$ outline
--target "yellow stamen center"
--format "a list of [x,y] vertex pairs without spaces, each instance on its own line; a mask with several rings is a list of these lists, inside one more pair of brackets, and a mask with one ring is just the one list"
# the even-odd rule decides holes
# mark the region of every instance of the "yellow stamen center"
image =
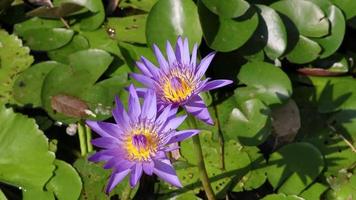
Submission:
[[158,139],[157,134],[153,133],[148,129],[136,129],[131,132],[131,133],[127,138],[125,142],[126,150],[128,154],[129,159],[132,160],[141,161],[145,161],[149,160],[151,156],[155,154],[157,151],[158,143]]
[[191,86],[190,81],[184,78],[185,77],[179,77],[175,76],[170,78],[166,78],[164,83],[163,84],[163,93],[165,98],[169,101],[173,103],[178,103],[183,101],[187,99],[192,93],[194,88]]

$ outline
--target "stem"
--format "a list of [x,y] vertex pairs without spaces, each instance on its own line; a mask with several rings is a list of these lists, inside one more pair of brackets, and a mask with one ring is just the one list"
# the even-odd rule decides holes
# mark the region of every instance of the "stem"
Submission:
[[86,139],[85,132],[84,128],[83,123],[84,122],[80,121],[78,123],[78,132],[80,145],[81,155],[84,156],[87,154]]
[[[218,136],[220,148],[220,168],[223,170],[225,170],[225,151],[224,146],[225,144],[223,134],[221,128],[220,122],[218,114],[218,110],[217,105],[214,105],[213,107],[215,112],[215,116],[217,120],[218,132]],[[214,97],[216,96],[212,95],[214,102]]]
[[91,142],[92,138],[92,133],[90,128],[86,125],[84,125],[85,127],[86,138],[87,152],[89,153],[93,151],[93,146]]
[[[215,196],[211,186],[209,180],[205,165],[202,149],[200,140],[199,135],[199,134],[192,137],[194,149],[194,153],[196,154],[197,158],[197,166],[199,170],[200,175],[200,179],[202,183],[204,190],[208,199],[209,200],[215,200]],[[194,117],[193,116],[189,116],[189,120],[194,128],[197,128],[197,125]]]
[[130,187],[130,182],[128,182],[128,183],[122,194],[122,197],[119,199],[124,200],[129,200],[132,198],[130,198],[132,190],[131,185]]

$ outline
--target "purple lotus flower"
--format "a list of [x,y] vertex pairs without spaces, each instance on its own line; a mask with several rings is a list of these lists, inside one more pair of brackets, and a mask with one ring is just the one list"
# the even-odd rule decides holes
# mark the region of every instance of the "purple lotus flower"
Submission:
[[171,144],[181,141],[198,133],[198,130],[192,130],[176,131],[175,129],[185,120],[186,116],[176,116],[177,109],[168,106],[159,113],[157,113],[156,95],[153,90],[147,90],[142,107],[135,89],[132,85],[129,88],[129,95],[128,112],[126,112],[120,100],[116,97],[116,108],[112,111],[116,124],[104,122],[90,121],[86,122],[88,126],[102,137],[92,140],[92,144],[103,149],[89,158],[89,160],[94,162],[105,161],[104,169],[113,169],[113,170],[105,192],[109,193],[126,175],[130,174],[130,185],[134,188],[144,171],[148,175],[155,174],[164,180],[177,187],[181,187],[181,184],[170,161],[166,156],[166,152],[169,152],[178,148],[177,146]]
[[[213,58],[216,53],[210,53],[209,55],[202,59],[198,66],[196,63],[198,44],[194,45],[191,58],[187,39],[183,41],[181,37],[178,37],[175,53],[171,45],[167,40],[166,50],[168,62],[165,58],[162,53],[156,45],[154,45],[154,52],[160,68],[158,68],[144,57],[141,57],[141,62],[136,63],[142,74],[131,73],[132,77],[143,84],[147,87],[156,91],[158,103],[161,107],[168,105],[172,105],[173,107],[180,106],[184,107],[186,111],[204,122],[212,125],[213,121],[204,102],[199,95],[199,93],[210,90],[222,87],[233,82],[230,80],[217,80],[209,81],[209,78],[201,80]],[[146,89],[139,89],[140,91],[144,91]]]

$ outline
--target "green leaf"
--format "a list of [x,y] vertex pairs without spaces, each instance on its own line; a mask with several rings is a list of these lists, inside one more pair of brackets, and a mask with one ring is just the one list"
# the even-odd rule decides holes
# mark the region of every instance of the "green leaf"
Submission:
[[348,20],[354,18],[356,15],[356,2],[353,0],[330,0],[331,2],[341,9],[346,16],[346,20],[347,18]]
[[50,29],[55,28],[60,28],[64,26],[62,22],[60,20],[52,19],[46,19],[35,17],[33,17],[23,22],[14,25],[14,32],[18,35],[20,36],[24,35],[25,32],[34,29],[46,28]]
[[33,189],[23,190],[22,192],[23,200],[30,200],[34,199],[39,200],[55,200],[55,198],[53,192],[45,191],[42,190],[42,188],[31,188]]
[[23,71],[30,66],[33,61],[33,57],[28,53],[30,52],[29,48],[22,46],[22,41],[17,37],[13,35],[9,35],[5,30],[0,29],[0,104],[9,102],[13,103],[13,99],[12,88],[17,77],[17,75]]
[[329,177],[327,180],[331,186],[331,190],[328,191],[326,195],[326,199],[328,200],[341,199],[352,199],[354,195],[355,197],[356,195],[356,186],[355,188],[356,182],[356,175],[354,174],[349,173],[345,171],[340,171],[337,177]]
[[287,56],[288,60],[293,63],[302,64],[310,62],[318,58],[322,50],[322,49],[318,43],[308,38],[301,35],[300,34],[299,39],[299,40],[294,48]]
[[122,8],[133,8],[141,10],[148,12],[149,12],[154,5],[158,0],[123,0],[125,1],[120,1],[119,7]]
[[229,19],[220,17],[211,12],[204,4],[199,1],[198,6],[199,14],[204,36],[205,40],[211,49],[223,52],[228,52],[236,49],[240,47],[246,43],[252,36],[258,26],[258,14],[253,10],[252,10],[239,18],[233,19]]
[[[225,144],[225,169],[221,169],[221,154],[219,142],[213,139],[211,131],[202,131],[200,135],[206,167],[210,182],[214,191],[218,198],[223,198],[230,187],[237,187],[239,186],[245,189],[249,189],[251,187],[258,187],[258,183],[254,182],[252,177],[256,166],[260,166],[264,164],[264,158],[260,155],[257,154],[257,148],[250,147],[254,149],[245,149],[240,144],[235,141],[227,141]],[[199,177],[198,168],[196,167],[197,161],[196,155],[193,153],[193,147],[192,140],[186,140],[181,143],[181,154],[183,158],[178,162],[174,163],[177,174],[184,187],[181,189],[175,189],[175,190],[166,183],[161,183],[162,188],[160,190],[161,195],[166,199],[171,198],[177,195],[181,195],[193,192],[197,194],[202,187]]]
[[63,161],[59,160],[55,160],[54,164],[55,164],[57,168],[56,169],[54,173],[54,176],[49,182],[46,186],[46,190],[53,191],[57,199],[64,199],[62,200],[69,199],[67,200],[74,199],[78,199],[82,188],[82,183],[80,178],[78,174],[73,167],[69,164]]
[[285,194],[270,194],[261,199],[262,200],[304,200],[304,199],[297,196],[293,195],[286,196]]
[[301,193],[300,196],[305,199],[320,199],[322,194],[326,191],[328,187],[324,185],[317,182],[316,182],[306,190]]
[[80,35],[74,35],[74,36],[70,43],[69,43],[61,48],[50,51],[47,52],[49,58],[55,61],[68,64],[69,62],[69,55],[77,51],[84,50],[89,48],[89,43],[87,39],[84,36]]
[[[105,188],[109,178],[111,170],[107,170],[103,169],[100,165],[89,162],[86,158],[79,158],[74,164],[74,166],[80,175],[82,179],[83,183],[83,188],[79,199],[95,200],[100,199],[107,199],[108,197],[105,193]],[[119,183],[116,187],[109,195],[109,197],[114,196],[116,193],[121,197],[125,190],[128,184],[128,177],[123,180],[123,181]],[[130,193],[130,197],[133,198],[137,192],[138,186],[134,187]]]
[[108,32],[107,28],[101,27],[103,28],[98,29],[94,31],[81,31],[80,34],[82,35],[88,40],[90,48],[95,49],[101,49],[110,53],[118,57],[122,57],[121,53],[116,40],[113,39]]
[[65,65],[52,61],[48,61],[46,62],[42,62],[34,65],[19,75],[14,84],[13,91],[14,99],[18,102],[22,104],[32,104],[33,107],[38,107],[42,105],[41,97],[41,93],[44,79],[51,70],[56,67],[61,67]]
[[94,13],[90,13],[89,15],[84,18],[80,20],[80,29],[83,30],[88,30],[90,31],[98,29],[101,26],[105,19],[105,11],[104,6],[102,1],[94,0],[89,0],[92,1],[92,6],[95,7],[96,11]]
[[108,21],[107,25],[108,29],[112,29],[115,33],[113,34],[115,39],[118,41],[122,41],[136,43],[146,44],[146,38],[145,34],[146,28],[145,26],[147,18],[147,15],[133,15],[135,16],[121,17],[109,18]]
[[309,143],[299,142],[301,143],[294,143],[284,146],[277,151],[271,154],[270,158],[268,162],[267,175],[269,181],[274,189],[279,188],[278,191],[287,194],[293,194],[297,195],[303,191],[307,187],[317,178],[322,171],[324,167],[324,163],[323,156],[320,152],[316,147]]
[[250,99],[238,105],[240,108],[233,108],[228,121],[225,126],[224,130],[226,130],[225,135],[224,135],[226,139],[238,139],[242,144],[255,146],[265,141],[269,135],[271,130],[270,116],[270,112],[269,108],[265,105],[258,99]]
[[[51,98],[56,95],[64,94],[73,96],[85,101],[88,100],[83,98],[88,90],[90,90],[95,83],[108,67],[113,59],[107,52],[96,49],[88,49],[71,54],[69,58],[70,66],[57,67],[50,71],[44,82],[42,90],[42,104],[51,117],[58,120],[66,120],[63,122],[72,122],[76,119],[66,117],[62,114],[54,112],[51,106]],[[92,111],[95,112],[95,108],[100,104],[105,107],[108,106],[107,103],[101,102],[92,102],[88,101],[89,106]],[[113,98],[113,96],[107,96],[107,93],[103,93],[108,98]],[[103,119],[101,114],[100,118],[97,119]],[[105,115],[105,119],[109,115]]]
[[76,4],[86,8],[92,12],[96,12],[100,11],[100,4],[95,0],[58,0],[53,2],[56,7],[58,4],[62,4],[69,3]]
[[154,6],[150,12],[147,19],[146,28],[146,35],[148,46],[152,46],[153,44],[157,44],[161,49],[165,48],[167,40],[171,42],[171,44],[175,44],[178,36],[187,37],[189,40],[190,50],[195,43],[201,44],[200,43],[202,37],[202,33],[196,6],[192,0],[182,0],[178,1],[174,0],[159,0]]
[[267,44],[265,48],[264,49],[266,53],[266,54],[270,59],[274,60],[282,55],[285,51],[287,47],[287,34],[285,26],[282,20],[276,11],[271,8],[267,6],[261,5],[257,5],[260,11],[260,13],[262,17],[265,22],[268,29],[268,35]]
[[41,51],[46,51],[56,49],[61,47],[65,45],[70,42],[74,34],[73,30],[69,29],[61,28],[32,28],[34,29],[29,29],[24,31],[20,36],[25,40],[25,44],[29,46],[31,49]]
[[229,18],[235,18],[240,16],[244,14],[248,10],[250,6],[249,3],[244,0],[227,0],[223,1],[217,0],[202,0],[202,1],[209,10],[214,13],[222,17]]
[[238,79],[243,83],[247,85],[247,87],[239,88],[235,91],[238,101],[239,102],[254,98],[258,98],[263,102],[268,105],[280,104],[284,102],[291,96],[292,92],[292,88],[291,83],[287,75],[279,68],[271,64],[263,62],[250,62],[244,65],[243,65],[238,75]]
[[48,150],[48,142],[43,132],[39,130],[34,120],[26,117],[20,114],[15,114],[12,110],[1,107],[0,112],[0,137],[0,181],[18,187],[25,189],[38,188],[42,188],[50,178],[54,169],[53,160],[54,162],[54,154]]
[[329,22],[324,13],[318,6],[313,3],[309,1],[303,0],[283,0],[272,4],[271,7],[289,18],[295,24],[299,31],[301,35],[309,37],[321,37],[327,35],[329,32]]
[[335,53],[340,46],[344,38],[346,26],[344,16],[341,10],[335,6],[332,5],[325,11],[330,22],[331,28],[330,34],[327,36],[322,38],[318,38],[314,39],[315,41],[319,43],[323,50],[321,53],[320,58],[325,58],[332,55],[334,53]]
[[4,194],[0,188],[0,200],[7,200],[6,196]]
[[31,16],[35,16],[49,18],[59,18],[68,16],[78,13],[83,7],[79,5],[71,3],[63,3],[58,6],[50,7],[46,6],[42,6],[34,9],[29,12],[26,13],[26,15]]

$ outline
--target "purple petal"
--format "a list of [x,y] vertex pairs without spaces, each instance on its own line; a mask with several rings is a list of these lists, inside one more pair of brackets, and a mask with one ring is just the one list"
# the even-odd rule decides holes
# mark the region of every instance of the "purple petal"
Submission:
[[[122,171],[132,167],[135,163],[127,160],[125,159],[118,159],[118,156],[116,156],[107,161],[105,165],[104,166],[105,169],[115,168],[115,170]],[[123,156],[122,153],[121,156]]]
[[88,160],[92,162],[96,162],[107,161],[116,156],[116,152],[113,150],[102,150],[98,152],[97,152],[88,158]]
[[112,149],[117,148],[120,144],[121,143],[117,141],[119,140],[116,140],[111,137],[101,137],[99,138],[98,138],[91,140],[91,143],[96,146],[102,148],[108,149]]
[[182,47],[184,47],[182,38],[180,35],[177,40],[175,52],[176,58],[178,62],[182,63],[182,58],[184,53],[183,50],[184,48]]
[[186,65],[189,65],[190,63],[190,55],[189,48],[188,39],[186,38],[184,39],[183,48],[182,63]]
[[182,141],[195,135],[199,133],[201,131],[199,130],[183,130],[185,131],[181,131],[175,132],[175,133],[170,139],[167,144],[170,144]]
[[132,122],[137,122],[139,116],[141,112],[141,108],[139,99],[136,91],[133,85],[131,84],[129,88],[129,98],[128,109],[129,117],[130,117]]
[[202,59],[198,67],[197,68],[196,74],[195,76],[195,80],[198,80],[204,75],[210,64],[215,55],[215,53],[213,52],[209,54],[204,58]]
[[167,41],[166,45],[166,49],[168,61],[169,65],[172,66],[176,61],[176,57],[174,53],[173,49],[169,41]]
[[95,132],[101,136],[104,137],[109,137],[120,138],[121,133],[122,135],[122,131],[121,129],[118,125],[110,123],[97,121],[86,120],[86,124]]
[[144,75],[151,77],[153,77],[152,73],[147,69],[146,65],[141,62],[138,62],[137,60],[136,64],[137,66]]
[[178,144],[179,143],[171,143],[170,145],[165,148],[164,149],[165,152],[169,152],[177,150],[180,148]]
[[198,44],[194,44],[194,45],[191,58],[190,64],[193,68],[194,70],[196,67],[196,62],[197,56]]
[[113,116],[117,124],[121,126],[123,129],[127,130],[129,127],[129,122],[130,120],[128,115],[122,103],[117,96],[115,98],[116,106],[113,110]]
[[142,165],[141,163],[137,163],[132,169],[130,177],[130,183],[131,187],[135,187],[138,182],[138,181],[142,175]]
[[216,80],[210,81],[205,84],[201,90],[203,93],[203,91],[207,91],[219,88],[230,84],[234,82],[230,80],[226,80],[220,79],[221,80]]
[[143,98],[146,93],[148,89],[146,88],[136,88],[136,92],[138,96],[138,97]]
[[150,162],[144,162],[143,165],[143,170],[146,174],[151,176],[153,174],[154,164],[152,161]]
[[111,176],[109,180],[108,184],[106,188],[106,193],[109,194],[119,182],[123,180],[126,175],[131,171],[131,169],[127,169],[123,171],[114,172]]
[[214,125],[214,123],[204,102],[198,95],[196,95],[192,97],[189,102],[185,105],[184,106],[187,112],[191,114],[200,120],[210,125]]
[[169,115],[171,112],[171,106],[173,105],[169,105],[163,109],[159,115],[156,120],[156,124],[161,125],[163,125],[167,119]]
[[162,179],[175,186],[180,188],[182,186],[179,180],[173,167],[168,159],[164,159],[162,160],[154,160],[154,170],[153,172]]
[[153,90],[148,90],[145,95],[143,104],[142,109],[141,117],[144,118],[150,119],[154,119],[156,118],[157,108],[156,94],[155,93]]
[[145,65],[147,68],[155,78],[159,77],[159,69],[151,62],[144,57],[142,55],[141,60]]
[[174,130],[180,126],[184,121],[186,119],[187,115],[182,115],[184,116],[179,116],[169,120],[162,128],[161,131],[163,132],[167,132],[171,130]]
[[169,71],[168,62],[167,62],[159,48],[158,49],[157,45],[154,44],[153,46],[154,50],[154,53],[156,57],[161,69],[165,72],[167,73]]
[[153,80],[147,76],[139,74],[134,73],[130,73],[130,76],[139,82],[143,84],[147,87],[152,88],[154,88],[154,80]]

